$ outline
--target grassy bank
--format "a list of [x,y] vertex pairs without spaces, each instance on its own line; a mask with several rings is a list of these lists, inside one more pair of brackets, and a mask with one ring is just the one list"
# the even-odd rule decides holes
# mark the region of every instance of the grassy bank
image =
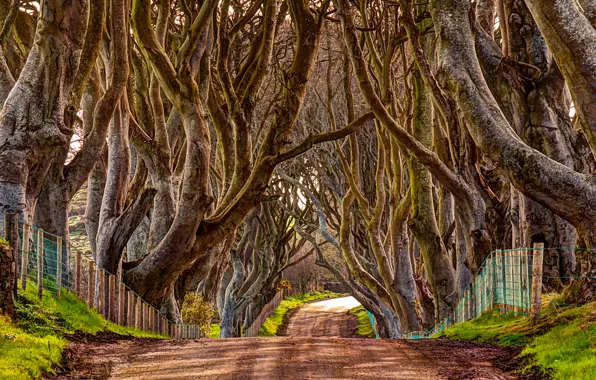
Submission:
[[375,333],[370,321],[367,310],[361,305],[350,310],[350,314],[354,315],[358,319],[357,332],[358,336],[367,337],[375,338]]
[[220,327],[218,323],[217,325],[215,322],[215,324],[211,324],[210,329],[210,338],[219,338],[220,331]]
[[19,291],[16,305],[17,317],[14,321],[0,315],[0,379],[22,379],[39,378],[43,372],[52,373],[52,367],[60,362],[63,350],[68,343],[68,336],[77,332],[95,334],[105,331],[137,337],[160,337],[159,335],[117,325],[106,320],[99,314],[93,310],[89,310],[84,302],[79,301],[72,293],[64,292],[60,300],[52,298],[50,294],[45,292],[41,300],[36,296],[36,288],[33,283],[29,283],[26,291]]
[[596,379],[596,303],[591,303],[580,307],[555,308],[551,305],[542,308],[542,316],[538,324],[532,325],[530,319],[510,314],[501,317],[498,311],[491,311],[484,313],[481,317],[455,326],[446,330],[443,335],[449,339],[490,343],[505,345],[524,346],[521,357],[526,366],[520,371],[525,372],[538,369],[542,374],[549,375],[556,379]]
[[266,319],[259,331],[259,336],[276,336],[279,328],[283,323],[285,314],[291,310],[301,306],[306,303],[317,300],[341,297],[342,294],[326,291],[314,292],[296,296],[294,297],[288,297],[284,299],[269,318]]

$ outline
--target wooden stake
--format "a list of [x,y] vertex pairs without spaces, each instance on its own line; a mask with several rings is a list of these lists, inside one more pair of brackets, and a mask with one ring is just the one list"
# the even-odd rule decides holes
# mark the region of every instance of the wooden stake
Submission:
[[498,300],[497,293],[498,295],[498,286],[497,265],[497,259],[498,251],[496,251],[491,259],[492,261],[492,284],[491,288],[492,290],[491,309],[495,308]]
[[63,241],[62,237],[58,237],[57,240],[57,250],[56,277],[56,290],[58,298],[60,298],[61,293],[62,281],[62,271]]
[[30,242],[31,226],[24,224],[23,227],[23,237],[22,248],[21,273],[21,287],[23,290],[26,289],[27,275],[28,272],[29,258]]
[[109,320],[116,323],[117,319],[115,306],[116,304],[116,277],[113,275],[109,275],[108,304],[108,308]]
[[532,317],[531,321],[534,325],[539,321],[540,317],[541,301],[542,284],[543,264],[543,255],[544,243],[535,243],[533,252],[532,291]]
[[94,264],[92,260],[88,260],[88,283],[87,296],[88,306],[90,309],[94,308],[95,280],[96,282]]
[[81,295],[81,290],[80,292],[81,284],[81,252],[76,250],[75,255],[75,285],[74,283],[75,289],[75,293],[79,298]]
[[507,313],[507,276],[506,261],[505,252],[501,251],[501,262],[502,284],[502,298],[503,312]]
[[526,285],[525,293],[526,291],[526,308],[525,312],[529,314],[532,312],[532,289],[531,291],[532,285],[532,272],[530,269],[530,265],[532,265],[532,262],[530,260],[530,256],[526,250],[526,263],[525,267]]
[[125,287],[123,283],[119,283],[118,292],[118,314],[117,323],[120,325],[126,325],[125,322],[124,318],[125,312]]
[[135,321],[134,316],[134,291],[130,290],[126,292],[127,294],[127,308],[126,319],[127,321],[126,326],[129,327],[133,327],[135,326],[134,321]]
[[138,329],[142,329],[142,310],[141,312],[142,306],[142,302],[140,298],[141,297],[136,297],[136,301],[135,320],[135,327]]
[[105,319],[106,317],[107,319],[106,308],[106,290],[105,277],[105,273],[102,269],[98,268],[97,272],[97,276],[99,279],[99,290],[98,309],[99,313],[103,315]]
[[37,269],[38,273],[37,274],[38,296],[41,300],[43,292],[43,279],[44,257],[44,245],[43,230],[39,229],[37,235]]
[[154,312],[153,308],[148,305],[148,323],[147,330],[149,331],[153,331],[154,313]]

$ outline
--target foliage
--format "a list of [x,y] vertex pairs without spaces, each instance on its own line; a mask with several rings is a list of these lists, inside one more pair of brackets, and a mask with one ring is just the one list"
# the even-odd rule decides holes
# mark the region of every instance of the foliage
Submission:
[[68,343],[68,336],[77,332],[93,334],[105,331],[142,338],[142,337],[163,338],[157,334],[120,326],[106,320],[94,310],[89,310],[84,302],[78,300],[72,293],[63,292],[61,299],[55,299],[45,289],[41,300],[37,297],[35,284],[29,281],[25,291],[19,290],[15,305],[17,318],[13,321],[0,317],[0,379],[19,379],[38,378],[44,372],[52,372],[52,367],[60,362],[62,352]]
[[281,280],[276,290],[279,291],[284,288],[285,288],[289,290],[293,289],[291,284],[290,281],[283,279],[285,280]]
[[341,294],[327,291],[323,291],[321,292],[314,292],[285,298],[275,310],[270,317],[265,320],[259,331],[259,336],[276,336],[278,330],[284,321],[284,317],[289,310],[299,307],[306,303],[317,300],[322,299],[336,298],[342,296]]
[[498,311],[488,311],[478,318],[452,327],[444,331],[444,336],[450,339],[495,343],[501,345],[509,345],[524,346],[521,356],[527,364],[521,371],[526,372],[538,366],[543,373],[551,373],[554,378],[561,379],[592,379],[596,377],[596,303],[592,303],[579,307],[566,307],[562,309],[551,305],[543,307],[541,320],[533,326],[529,318],[516,316],[511,313],[501,316]]
[[188,293],[185,297],[181,309],[181,311],[183,322],[187,324],[198,324],[205,335],[210,336],[211,319],[212,319],[214,312],[209,302],[204,299],[201,293]]
[[361,305],[350,310],[350,314],[354,315],[358,319],[357,331],[357,335],[365,337],[375,337],[375,333],[373,328],[370,322],[370,319],[367,310]]

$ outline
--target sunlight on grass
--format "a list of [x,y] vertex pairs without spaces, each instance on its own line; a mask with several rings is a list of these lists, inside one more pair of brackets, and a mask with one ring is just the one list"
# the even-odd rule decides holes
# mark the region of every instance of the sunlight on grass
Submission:
[[596,379],[596,303],[591,303],[580,307],[555,308],[551,305],[542,308],[542,316],[538,324],[532,325],[529,318],[508,314],[501,316],[498,311],[489,311],[474,320],[456,325],[446,330],[443,335],[450,339],[473,341],[506,345],[525,346],[521,355],[529,363],[522,371],[527,370],[533,365],[539,366],[542,371],[550,373],[555,379]]
[[40,377],[42,372],[53,373],[52,367],[60,362],[62,352],[68,343],[67,336],[78,332],[94,334],[104,331],[141,338],[166,338],[158,334],[120,326],[106,320],[94,310],[89,310],[86,304],[75,297],[72,293],[64,292],[59,300],[52,297],[50,293],[44,292],[41,301],[37,296],[37,289],[34,283],[29,282],[25,291],[19,290],[16,304],[17,320],[11,321],[5,317],[0,317],[0,379],[27,379]]
[[283,323],[284,315],[290,310],[298,307],[308,302],[323,299],[336,298],[344,295],[328,291],[324,291],[320,292],[314,292],[296,296],[294,297],[286,297],[275,310],[271,316],[265,320],[259,331],[259,336],[276,336],[278,330]]
[[367,310],[361,305],[350,310],[350,314],[355,315],[358,321],[357,330],[357,335],[365,337],[375,337],[375,333],[370,321]]
[[220,328],[219,324],[211,324],[210,329],[210,338],[219,338],[220,330]]
[[14,326],[7,317],[0,316],[0,379],[22,379],[39,378],[42,372],[47,372],[51,371],[52,366],[60,361],[62,351],[68,342],[64,339],[52,335],[38,336],[35,334],[28,333]]

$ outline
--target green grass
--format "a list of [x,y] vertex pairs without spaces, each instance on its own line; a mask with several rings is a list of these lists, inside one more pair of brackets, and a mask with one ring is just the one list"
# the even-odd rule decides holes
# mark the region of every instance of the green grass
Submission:
[[68,292],[64,292],[60,300],[52,298],[50,293],[45,292],[41,300],[37,297],[36,288],[33,283],[28,283],[26,291],[19,291],[16,304],[17,317],[14,321],[10,321],[5,317],[0,318],[0,379],[22,379],[39,378],[43,372],[52,373],[52,367],[60,362],[62,352],[68,343],[68,336],[78,331],[85,333],[94,334],[104,331],[141,338],[165,338],[157,334],[120,326],[105,320],[100,314],[93,310],[89,310],[84,302],[80,301],[72,294]]
[[220,330],[220,328],[219,324],[211,324],[210,329],[210,338],[219,338]]
[[357,330],[357,335],[365,337],[375,337],[375,333],[370,321],[367,310],[361,305],[350,310],[350,314],[355,315],[358,321]]
[[0,316],[0,364],[0,379],[22,379],[39,378],[42,372],[51,372],[52,366],[60,361],[62,352],[68,342],[64,339],[53,335],[38,336],[38,334],[28,333],[12,324],[6,317]]
[[290,310],[299,307],[308,302],[322,299],[335,298],[343,296],[340,294],[328,291],[324,291],[320,292],[314,292],[296,296],[294,297],[286,297],[275,310],[270,317],[265,320],[259,331],[259,336],[276,336],[279,328],[283,323],[284,315]]
[[521,371],[526,372],[532,369],[532,366],[538,366],[541,372],[551,374],[554,379],[596,379],[596,303],[591,303],[580,307],[569,307],[556,309],[551,305],[543,307],[541,319],[536,325],[532,325],[529,318],[507,314],[501,317],[498,311],[490,311],[485,313],[480,317],[470,321],[456,325],[446,330],[443,335],[450,339],[491,343],[502,345],[524,346],[521,356],[527,364]]

